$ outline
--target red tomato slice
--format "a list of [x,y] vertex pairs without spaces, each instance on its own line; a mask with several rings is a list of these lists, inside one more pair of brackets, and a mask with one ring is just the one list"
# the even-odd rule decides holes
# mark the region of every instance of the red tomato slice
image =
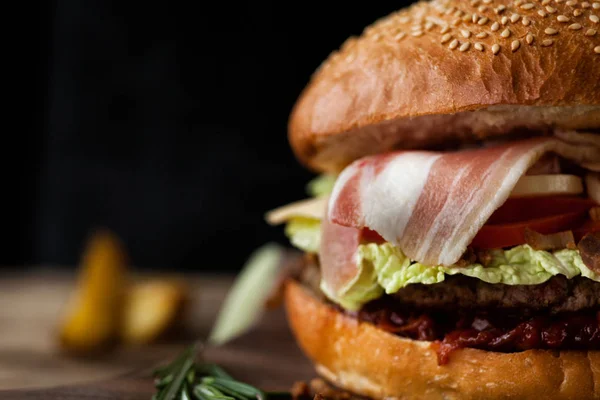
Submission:
[[524,228],[529,228],[541,234],[548,234],[576,228],[585,222],[588,216],[586,211],[578,211],[541,218],[506,224],[486,225],[477,233],[471,244],[472,247],[478,249],[489,249],[515,246],[525,243]]
[[375,243],[380,244],[385,242],[385,241],[377,232],[367,228],[363,228],[362,232],[361,233],[361,241],[364,243]]
[[545,196],[541,197],[521,198],[510,198],[499,208],[498,208],[486,223],[486,225],[501,225],[514,223],[571,213],[580,212],[586,212],[593,207],[598,206],[596,202],[588,198],[584,198],[572,196]]

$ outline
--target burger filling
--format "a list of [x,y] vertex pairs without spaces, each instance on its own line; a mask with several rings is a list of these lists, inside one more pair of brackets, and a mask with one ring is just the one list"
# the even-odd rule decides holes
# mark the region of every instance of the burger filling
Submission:
[[[356,311],[364,304],[385,294],[401,297],[405,294],[415,290],[414,284],[422,284],[416,287],[431,287],[433,291],[450,277],[457,276],[476,278],[479,283],[491,288],[496,284],[503,284],[510,289],[520,286],[534,287],[547,282],[554,277],[563,277],[570,279],[581,276],[600,283],[600,275],[595,273],[583,263],[579,250],[566,248],[554,251],[535,250],[528,244],[519,245],[506,250],[500,249],[489,250],[469,259],[462,259],[460,264],[452,266],[427,266],[410,260],[400,250],[389,243],[371,243],[360,244],[356,253],[356,261],[361,271],[356,280],[337,301],[347,310]],[[318,220],[291,220],[286,230],[291,242],[307,253],[317,253],[320,240],[320,226]],[[419,295],[424,295],[422,301],[435,303],[435,298],[427,297],[425,291],[420,291]],[[327,286],[322,282],[320,286],[324,293],[329,294]]]
[[[339,177],[321,176],[308,185],[315,204],[301,204],[296,214],[288,208],[285,231],[291,243],[307,255],[305,265],[297,278],[319,298],[349,316],[375,325],[399,336],[436,343],[439,363],[447,363],[453,350],[466,347],[503,352],[512,352],[530,349],[600,349],[600,185],[600,176],[554,155],[542,156],[510,189],[510,197],[486,215],[484,225],[469,237],[470,243],[462,255],[446,242],[436,242],[441,236],[453,240],[469,230],[456,215],[472,218],[469,207],[473,205],[483,212],[487,204],[475,198],[487,189],[492,202],[496,187],[475,174],[470,178],[463,178],[487,162],[484,172],[505,173],[503,167],[494,166],[495,160],[504,160],[506,166],[518,165],[502,159],[516,154],[509,151],[496,158],[474,152],[474,162],[449,156],[444,169],[423,173],[424,163],[431,162],[431,154],[385,155],[375,159],[361,160]],[[417,261],[406,255],[412,251],[423,259],[440,260],[452,258],[452,262],[435,264]],[[388,240],[366,226],[374,225],[383,229]],[[446,194],[436,198],[433,188],[446,189]],[[412,250],[406,252],[395,243],[408,243]],[[420,197],[427,190],[424,201],[409,198],[411,194]],[[437,202],[448,195],[441,209]],[[458,214],[446,214],[445,206]],[[323,211],[324,206],[333,207],[334,211]],[[348,229],[351,240],[343,236]],[[318,263],[327,258],[322,267]]]
[[[526,242],[515,246],[492,248],[494,239],[482,250],[469,249],[457,264],[449,266],[427,265],[409,259],[402,251],[370,231],[356,250],[355,259],[360,272],[344,293],[333,298],[321,276],[318,264],[321,241],[321,219],[298,216],[287,221],[285,231],[292,244],[309,255],[299,279],[313,294],[349,316],[374,324],[379,328],[403,337],[436,342],[440,365],[449,362],[452,351],[466,346],[490,351],[511,352],[532,349],[600,349],[600,276],[583,259],[597,255],[599,249],[585,248],[582,255],[581,234],[576,238],[572,231],[543,236],[531,230],[525,235]],[[327,196],[336,179],[325,175],[313,181],[309,187],[314,197]],[[591,207],[585,218],[584,225],[595,225],[597,208]],[[512,218],[518,218],[511,209]]]

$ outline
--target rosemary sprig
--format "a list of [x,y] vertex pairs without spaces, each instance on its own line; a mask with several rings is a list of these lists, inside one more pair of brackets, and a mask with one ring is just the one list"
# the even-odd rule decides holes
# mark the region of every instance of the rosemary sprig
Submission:
[[195,345],[185,350],[176,360],[165,366],[155,370],[154,375],[155,380],[154,384],[156,391],[152,399],[157,400],[273,400],[282,400],[291,399],[290,393],[281,392],[265,392],[247,383],[238,381],[218,365],[209,363],[196,363],[198,349]]
[[159,390],[154,400],[175,400],[183,397],[181,393],[185,389],[184,382],[195,363],[196,351],[196,346],[194,345],[187,349],[171,364],[155,372],[156,377],[155,386]]

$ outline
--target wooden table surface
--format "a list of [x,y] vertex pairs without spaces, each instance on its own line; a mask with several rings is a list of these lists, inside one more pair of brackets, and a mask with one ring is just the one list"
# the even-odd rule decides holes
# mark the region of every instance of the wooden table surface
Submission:
[[[233,277],[193,275],[185,276],[192,289],[192,301],[185,318],[186,331],[178,337],[148,346],[122,348],[93,360],[78,359],[63,354],[57,346],[55,328],[63,306],[74,285],[73,275],[40,269],[26,275],[0,276],[0,398],[46,399],[99,398],[148,399],[152,393],[152,380],[139,372],[174,357],[196,338],[205,337],[212,324]],[[291,336],[282,309],[265,315],[257,327],[250,333],[220,348],[209,349],[206,353],[207,358],[222,365],[239,378],[268,389],[286,390],[295,380],[308,379],[314,376],[312,368],[295,344]]]

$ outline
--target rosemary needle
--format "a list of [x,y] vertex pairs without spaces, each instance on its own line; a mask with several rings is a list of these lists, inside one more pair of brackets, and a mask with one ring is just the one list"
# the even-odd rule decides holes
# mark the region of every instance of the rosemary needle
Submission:
[[192,346],[187,349],[174,361],[170,364],[155,370],[154,375],[156,392],[151,400],[270,400],[291,398],[288,393],[273,392],[273,395],[244,382],[236,380],[222,368],[216,364],[206,363],[197,364],[195,360],[197,355],[197,346]]

